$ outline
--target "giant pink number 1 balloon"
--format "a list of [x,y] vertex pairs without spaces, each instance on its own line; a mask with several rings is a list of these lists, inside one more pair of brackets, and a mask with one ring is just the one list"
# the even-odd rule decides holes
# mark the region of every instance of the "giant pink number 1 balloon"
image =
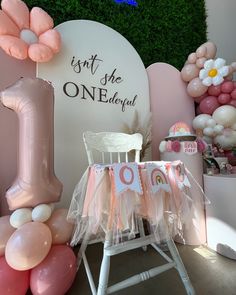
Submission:
[[6,193],[7,202],[10,210],[14,210],[18,208],[27,207],[33,207],[39,204],[55,202],[59,201],[62,190],[62,184],[56,177],[54,173],[54,149],[53,145],[54,141],[53,135],[54,119],[54,91],[52,85],[42,79],[36,78],[22,78],[13,85],[1,92],[0,95],[3,105],[13,110],[17,113],[19,120],[19,135],[18,158],[18,169],[16,179]]

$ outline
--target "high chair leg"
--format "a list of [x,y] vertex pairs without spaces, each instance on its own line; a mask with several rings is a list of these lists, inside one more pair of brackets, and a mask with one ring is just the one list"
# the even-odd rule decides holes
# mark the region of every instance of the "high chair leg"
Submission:
[[108,284],[109,275],[110,267],[110,255],[109,257],[106,253],[106,248],[111,246],[112,242],[112,236],[111,232],[110,232],[106,234],[106,239],[104,243],[103,253],[103,257],[100,270],[99,281],[97,295],[106,295]]
[[195,292],[191,283],[188,275],[181,258],[180,259],[179,253],[174,242],[172,238],[168,240],[167,239],[167,244],[173,259],[176,264],[176,267],[180,276],[181,279],[185,287],[186,291],[188,295],[195,295]]
[[[138,218],[138,225],[140,236],[141,237],[145,237],[145,232],[142,218]],[[143,251],[147,251],[147,246],[144,246],[142,247]]]

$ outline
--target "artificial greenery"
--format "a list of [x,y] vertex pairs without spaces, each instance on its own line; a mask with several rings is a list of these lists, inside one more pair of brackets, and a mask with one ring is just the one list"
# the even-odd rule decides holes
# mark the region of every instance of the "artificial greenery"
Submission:
[[26,0],[25,3],[31,8],[35,6],[41,7],[51,15],[56,25],[69,20],[78,19],[84,19],[98,21],[112,28],[122,34],[135,48],[141,57],[146,67],[155,62],[166,62],[180,69],[182,68],[189,53],[195,51],[197,47],[206,41],[206,22],[205,5],[204,0],[137,0],[138,6],[132,6],[124,3],[118,4],[113,0]]

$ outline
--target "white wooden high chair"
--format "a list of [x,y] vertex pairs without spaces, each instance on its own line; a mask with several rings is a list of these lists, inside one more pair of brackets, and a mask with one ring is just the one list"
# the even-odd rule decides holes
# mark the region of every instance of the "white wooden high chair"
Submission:
[[[140,236],[140,238],[133,239],[116,245],[112,245],[112,232],[107,232],[106,234],[103,251],[103,257],[100,270],[98,289],[96,289],[92,276],[90,268],[87,261],[85,253],[83,255],[83,260],[91,289],[93,295],[102,295],[109,294],[134,285],[138,284],[172,268],[176,268],[185,287],[187,294],[193,295],[195,293],[177,249],[172,239],[167,241],[167,245],[172,257],[171,258],[159,248],[155,241],[154,235],[149,235],[145,236],[142,220],[140,219],[138,224]],[[137,133],[132,135],[122,133],[108,132],[93,133],[88,131],[83,134],[83,138],[87,154],[89,164],[102,163],[129,162],[129,157],[128,152],[135,149],[135,157],[131,161],[140,162],[140,151],[142,147],[142,135]],[[144,248],[150,244],[167,262],[166,264],[159,266],[135,275],[112,286],[108,287],[108,283],[110,266],[110,257],[121,253],[127,251],[139,248]],[[102,160],[99,161],[95,160],[94,153],[97,153],[98,151],[101,155]]]

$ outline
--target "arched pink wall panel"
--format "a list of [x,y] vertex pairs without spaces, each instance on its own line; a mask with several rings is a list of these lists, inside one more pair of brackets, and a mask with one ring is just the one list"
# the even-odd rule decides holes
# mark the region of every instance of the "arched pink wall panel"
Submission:
[[156,63],[149,66],[147,69],[149,79],[150,95],[150,101],[152,116],[152,160],[160,160],[159,148],[159,144],[168,134],[169,128],[178,121],[184,121],[191,127],[192,121],[195,115],[193,100],[186,94],[186,84],[181,80],[180,73],[177,69],[170,65],[165,63]]
[[[10,186],[16,174],[16,166],[17,150],[18,138],[17,140],[18,132],[18,126],[16,114],[12,111],[7,109],[0,103],[0,171],[0,216],[4,215],[8,213],[8,206],[5,197],[4,198],[6,189]],[[23,61],[17,60],[7,55],[0,49],[0,91],[4,89],[15,82],[21,77],[36,77],[36,64],[29,60]]]

